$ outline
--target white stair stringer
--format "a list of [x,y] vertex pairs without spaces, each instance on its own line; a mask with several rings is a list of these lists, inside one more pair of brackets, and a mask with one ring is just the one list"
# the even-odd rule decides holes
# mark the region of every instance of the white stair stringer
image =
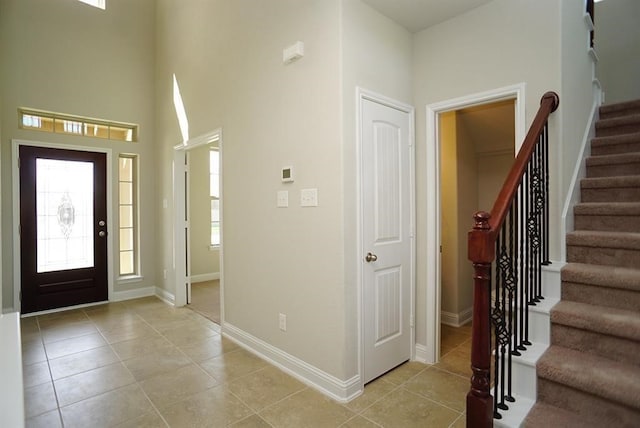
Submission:
[[516,401],[508,404],[509,410],[501,411],[502,419],[494,419],[494,427],[520,427],[530,410],[536,402],[537,390],[537,382],[536,365],[538,360],[550,345],[550,312],[553,306],[559,302],[561,286],[560,271],[564,263],[554,262],[553,264],[543,267],[543,295],[546,297],[534,306],[529,306],[529,341],[533,344],[528,346],[526,351],[521,351],[522,356],[512,356],[512,394]]

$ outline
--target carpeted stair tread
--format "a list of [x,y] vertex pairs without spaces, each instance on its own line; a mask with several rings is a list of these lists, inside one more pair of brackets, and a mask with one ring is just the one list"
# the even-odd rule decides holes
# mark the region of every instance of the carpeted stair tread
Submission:
[[588,428],[601,428],[601,425],[593,422],[574,413],[551,405],[543,402],[537,402],[531,410],[524,421],[523,426],[527,428],[538,428],[542,427],[555,428],[573,428],[577,427]]
[[595,285],[603,287],[625,289],[640,292],[640,269],[636,269],[613,266],[599,265],[579,263],[568,263],[563,268],[561,272],[561,278],[563,282],[567,282],[583,284]]
[[596,124],[596,136],[600,137],[625,134],[640,132],[640,114],[635,113],[627,115],[602,119],[599,120]]
[[640,233],[619,232],[609,231],[581,231],[580,230],[567,233],[566,242],[568,246],[604,247],[605,248],[615,248],[635,250],[640,250]]
[[629,152],[640,151],[640,132],[634,133],[602,137],[596,137],[591,140],[591,155],[595,156],[599,155],[616,154]]
[[583,303],[562,300],[555,305],[550,314],[552,323],[560,324],[604,334],[637,341],[640,341],[640,312],[594,305]]
[[627,188],[640,187],[640,175],[629,175],[625,176],[603,177],[585,178],[581,180],[581,189],[597,189],[604,188],[608,189],[613,188]]
[[574,206],[574,214],[579,215],[605,215],[612,216],[610,215],[631,216],[640,215],[640,202],[609,202],[605,203],[593,202],[591,203],[579,203]]
[[[586,166],[600,166],[607,165],[605,166],[627,164],[636,163],[640,162],[640,152],[631,152],[633,153],[616,154],[610,155],[592,156],[586,159]],[[640,168],[637,172],[640,173]]]
[[640,233],[640,202],[589,202],[574,205],[574,227],[576,230],[609,231]]
[[620,175],[622,176],[601,177],[585,178],[581,180],[581,198],[582,202],[640,202],[640,175]]
[[632,100],[611,104],[604,104],[599,108],[600,118],[605,119],[612,117],[629,114],[628,112],[640,111],[640,100]]
[[539,377],[583,391],[608,400],[622,404],[636,410],[640,410],[640,366],[616,362],[603,357],[577,351],[552,344],[537,363],[537,372]]

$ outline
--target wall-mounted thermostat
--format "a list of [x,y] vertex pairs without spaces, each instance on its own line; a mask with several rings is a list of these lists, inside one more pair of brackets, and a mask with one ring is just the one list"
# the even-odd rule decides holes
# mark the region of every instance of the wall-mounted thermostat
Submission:
[[289,166],[288,167],[284,167],[281,172],[281,178],[282,182],[292,182],[294,181],[293,172],[293,167]]

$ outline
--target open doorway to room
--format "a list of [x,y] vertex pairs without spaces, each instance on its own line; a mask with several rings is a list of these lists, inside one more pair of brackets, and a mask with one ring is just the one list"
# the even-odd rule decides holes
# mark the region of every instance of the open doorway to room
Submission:
[[440,142],[441,248],[441,312],[440,359],[450,355],[468,361],[467,355],[470,351],[471,324],[473,291],[473,268],[467,257],[467,233],[473,226],[472,214],[480,210],[490,212],[494,201],[514,160],[515,136],[515,100],[509,99],[500,101],[448,111],[439,115]]
[[[427,208],[425,237],[427,266],[432,267],[426,271],[426,345],[419,355],[427,363],[434,364],[463,343],[469,345],[471,333],[470,323],[472,316],[472,277],[467,259],[467,234],[472,226],[472,214],[480,209],[490,211],[497,192],[525,135],[525,85],[521,83],[427,105],[426,110],[427,129],[426,142],[426,190]],[[452,355],[453,363],[470,375],[467,355]],[[442,133],[456,136],[459,132],[464,141],[455,138],[447,145],[443,140]]]
[[186,306],[220,325],[224,317],[223,308],[224,280],[222,270],[223,249],[222,222],[222,159],[223,155],[222,130],[218,129],[208,133],[188,140],[184,143],[174,147],[174,228],[175,306]]
[[196,147],[187,152],[188,177],[187,208],[189,226],[188,249],[189,258],[188,267],[191,286],[187,301],[190,308],[216,323],[220,324],[220,190],[219,169],[220,161],[218,141],[214,141],[207,144]]

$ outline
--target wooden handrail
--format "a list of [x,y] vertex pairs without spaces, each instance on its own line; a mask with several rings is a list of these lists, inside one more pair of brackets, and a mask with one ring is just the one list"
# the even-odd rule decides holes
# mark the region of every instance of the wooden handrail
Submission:
[[480,211],[474,214],[475,225],[468,235],[468,257],[474,267],[473,327],[471,359],[472,374],[470,391],[467,396],[467,427],[493,427],[493,398],[490,394],[490,372],[491,350],[490,317],[491,265],[496,257],[496,239],[510,209],[521,182],[550,115],[559,106],[559,96],[554,92],[547,92],[542,97],[541,104],[502,188],[490,213]]

